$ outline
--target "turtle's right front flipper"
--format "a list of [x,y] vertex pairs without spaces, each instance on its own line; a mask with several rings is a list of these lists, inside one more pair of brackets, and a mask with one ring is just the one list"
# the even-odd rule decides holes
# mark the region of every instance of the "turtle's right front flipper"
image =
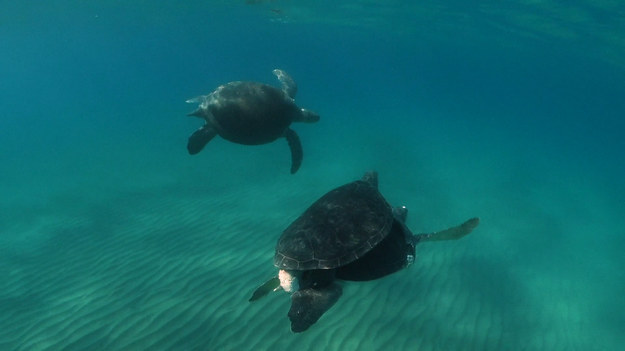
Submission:
[[294,130],[287,128],[285,132],[285,136],[289,145],[291,152],[292,157],[291,174],[295,174],[300,167],[303,159],[303,150],[300,139]]
[[332,284],[322,288],[310,288],[299,290],[292,294],[291,301],[292,299],[291,307],[288,313],[288,316],[291,322],[291,330],[296,333],[302,332],[306,330],[315,323],[328,310],[332,307],[342,294],[342,290],[340,286],[336,284]]
[[189,154],[193,155],[199,153],[210,140],[215,137],[217,133],[214,128],[207,124],[206,124],[196,131],[189,137],[187,147]]
[[475,228],[479,225],[480,219],[477,217],[469,219],[462,224],[448,229],[433,233],[415,235],[416,242],[421,241],[430,241],[451,240],[455,240],[460,238],[468,234]]

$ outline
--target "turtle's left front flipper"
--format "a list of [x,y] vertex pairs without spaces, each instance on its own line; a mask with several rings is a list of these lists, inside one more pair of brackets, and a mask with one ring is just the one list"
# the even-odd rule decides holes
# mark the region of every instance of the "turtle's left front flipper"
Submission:
[[336,284],[332,284],[323,288],[310,288],[299,290],[292,294],[291,298],[292,302],[288,315],[291,322],[291,330],[296,333],[302,332],[306,330],[312,325],[317,322],[320,317],[328,310],[329,310],[342,294],[342,290],[340,286]]
[[415,235],[415,242],[424,241],[432,241],[451,240],[455,240],[459,239],[468,234],[475,228],[479,225],[480,219],[477,217],[470,219],[466,221],[461,225],[446,229],[438,232]]
[[285,136],[289,145],[291,151],[292,159],[291,174],[295,174],[300,167],[303,159],[303,150],[300,139],[294,130],[287,128],[285,132]]

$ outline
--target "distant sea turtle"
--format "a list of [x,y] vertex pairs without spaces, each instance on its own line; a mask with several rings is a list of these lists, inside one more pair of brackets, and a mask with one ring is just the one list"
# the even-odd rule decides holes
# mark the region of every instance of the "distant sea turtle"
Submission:
[[290,310],[288,316],[291,322],[291,330],[296,333],[304,331],[317,321],[341,296],[342,289],[334,280],[366,281],[380,278],[400,270],[413,262],[415,255],[415,246],[422,241],[447,240],[459,239],[472,231],[479,223],[479,218],[472,218],[460,225],[439,232],[413,235],[405,224],[407,210],[404,206],[392,209],[378,190],[377,172],[368,172],[362,179],[339,187],[327,193],[314,203],[283,232],[277,243],[273,264],[280,269],[278,277],[274,277],[256,289],[249,301],[254,301],[280,288],[292,293]]
[[218,134],[225,139],[239,144],[252,145],[266,144],[282,137],[286,138],[291,149],[292,159],[291,173],[295,173],[301,165],[303,154],[301,143],[297,134],[289,127],[292,122],[302,122],[313,123],[319,121],[319,115],[306,109],[301,109],[295,104],[294,99],[297,89],[295,82],[288,74],[276,68],[273,72],[282,84],[282,89],[256,82],[232,82],[219,86],[213,93],[187,100],[187,103],[199,103],[199,108],[188,115],[203,118],[207,122],[189,137],[187,148],[191,155],[199,153],[208,142]]

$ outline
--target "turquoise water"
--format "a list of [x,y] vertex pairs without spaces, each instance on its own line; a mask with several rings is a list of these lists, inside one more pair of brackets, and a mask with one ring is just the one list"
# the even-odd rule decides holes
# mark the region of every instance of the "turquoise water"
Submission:
[[[0,350],[257,350],[294,348],[306,350],[620,350],[625,340],[624,208],[625,54],[625,6],[610,1],[530,2],[419,2],[411,6],[402,1],[283,1],[121,2],[22,1],[3,4],[0,16],[0,107],[0,179]],[[425,243],[417,247],[417,261],[408,269],[375,282],[343,284],[343,298],[303,335],[289,332],[288,295],[279,292],[253,304],[247,302],[254,288],[276,273],[271,264],[277,237],[307,206],[330,189],[354,180],[372,168],[380,173],[380,189],[390,203],[409,207],[408,226],[415,232],[440,230],[479,215],[482,223],[471,235],[456,242]],[[319,124],[293,124],[303,143],[304,161],[297,174],[289,175],[290,155],[285,141],[254,147],[237,145],[215,138],[199,155],[188,156],[185,146],[188,137],[202,122],[185,116],[195,108],[184,101],[232,80],[250,80],[279,85],[271,70],[277,67],[289,72],[298,83],[297,103],[322,115]]]

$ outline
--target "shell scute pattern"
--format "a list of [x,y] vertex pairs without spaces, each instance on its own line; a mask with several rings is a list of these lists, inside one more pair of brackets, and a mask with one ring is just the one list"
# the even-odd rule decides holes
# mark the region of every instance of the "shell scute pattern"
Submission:
[[393,220],[392,209],[375,187],[364,181],[356,181],[330,191],[312,205],[284,231],[278,242],[273,264],[282,269],[304,270],[317,269],[333,269],[347,264],[356,260],[374,247],[387,236],[391,229]]

